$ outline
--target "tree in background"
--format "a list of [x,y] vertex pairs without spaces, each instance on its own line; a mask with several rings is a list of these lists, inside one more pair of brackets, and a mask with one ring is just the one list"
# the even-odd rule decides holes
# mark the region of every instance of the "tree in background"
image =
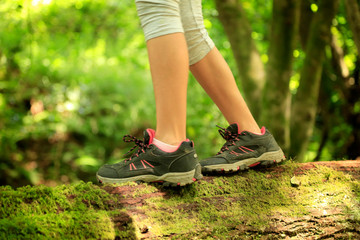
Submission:
[[300,75],[300,84],[293,101],[291,120],[291,145],[290,154],[299,158],[300,160],[303,159],[308,146],[308,143],[313,132],[315,118],[317,110],[317,106],[321,79],[323,68],[323,62],[325,58],[325,48],[330,42],[330,28],[334,17],[337,10],[339,1],[331,1],[331,5],[326,1],[319,1],[319,9],[314,16],[311,22],[305,50],[306,57]]
[[288,152],[290,145],[290,126],[291,104],[291,93],[289,87],[289,81],[292,75],[293,69],[293,53],[295,46],[297,36],[299,19],[299,1],[295,0],[290,1],[286,0],[274,0],[273,5],[270,42],[269,51],[269,60],[267,64],[266,83],[263,93],[263,107],[262,122],[265,122],[274,133],[275,138],[278,140],[285,152]]

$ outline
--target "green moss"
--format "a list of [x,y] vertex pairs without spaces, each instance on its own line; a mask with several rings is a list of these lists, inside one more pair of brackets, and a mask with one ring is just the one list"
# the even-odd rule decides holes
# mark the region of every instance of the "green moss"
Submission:
[[115,209],[117,210],[109,211],[108,213],[110,217],[113,221],[115,225],[115,233],[116,239],[124,239],[128,240],[137,239],[137,237],[136,236],[140,234],[137,227],[135,222],[133,220],[128,214],[127,210],[123,209]]
[[[221,176],[197,182],[191,185],[180,188],[168,188],[155,184],[145,184],[127,183],[121,185],[126,193],[126,198],[141,197],[145,205],[128,207],[119,205],[117,198],[122,197],[117,194],[109,194],[101,187],[88,183],[82,183],[58,186],[53,188],[41,186],[13,189],[9,187],[0,187],[0,239],[9,236],[14,239],[47,238],[65,239],[69,238],[90,239],[134,239],[141,238],[140,229],[145,225],[153,236],[177,239],[212,239],[217,236],[220,240],[227,236],[232,236],[239,239],[237,226],[246,226],[259,232],[271,231],[271,224],[268,220],[274,217],[301,217],[312,214],[314,210],[325,211],[336,208],[352,216],[353,222],[360,223],[360,183],[349,175],[324,167],[319,167],[309,170],[296,178],[302,183],[296,188],[291,186],[290,179],[295,175],[296,164],[289,162],[281,173],[276,172],[249,171],[237,175]],[[165,198],[161,195],[154,195],[150,198],[142,196],[158,192],[166,192]],[[130,216],[132,211],[141,214],[134,219]],[[259,239],[262,237],[251,235],[252,239]]]
[[[288,163],[281,174],[252,171],[246,172],[240,175],[216,177],[207,182],[202,181],[182,189],[170,189],[166,198],[153,198],[148,201],[148,205],[143,209],[149,217],[148,223],[156,234],[166,236],[179,233],[188,238],[194,231],[198,233],[208,229],[212,236],[226,234],[239,225],[248,225],[263,232],[270,227],[269,216],[296,217],[310,214],[310,210],[316,208],[324,210],[333,207],[340,207],[345,210],[351,208],[351,214],[355,217],[360,215],[358,207],[350,208],[359,202],[359,197],[354,198],[354,192],[359,189],[359,184],[350,176],[326,167],[319,167],[306,171],[305,175],[298,176],[302,185],[298,188],[291,187],[290,180],[294,173],[295,163]],[[205,239],[208,233],[204,233]]]
[[97,186],[90,183],[85,183],[81,182],[81,183],[69,185],[63,185],[52,188],[40,185],[35,187],[28,186],[15,189],[8,187],[0,187],[0,214],[1,218],[17,215],[41,214],[56,213],[66,211],[84,211],[90,209],[101,209],[105,210],[110,207],[109,202],[116,202],[116,198]]
[[75,239],[73,238],[82,239],[115,239],[115,234],[113,224],[106,211],[98,211],[98,212],[90,210],[86,212],[66,212],[58,214],[53,213],[49,214],[28,216],[19,216],[8,219],[0,219],[0,239]]
[[1,215],[0,226],[0,239],[6,239],[2,236],[12,239],[26,239],[37,238],[48,239],[52,238],[63,239],[77,238],[82,239],[115,239],[115,230],[111,219],[108,215],[107,211],[118,206],[116,197],[109,194],[99,187],[90,183],[82,183],[67,185],[62,185],[54,188],[43,186],[38,186],[32,187],[28,186],[15,189],[8,187],[0,187],[0,211]]

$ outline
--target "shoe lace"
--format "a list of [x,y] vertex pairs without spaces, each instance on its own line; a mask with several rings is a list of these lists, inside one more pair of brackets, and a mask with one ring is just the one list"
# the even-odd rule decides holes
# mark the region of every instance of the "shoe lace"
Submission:
[[138,148],[137,152],[134,152],[129,158],[125,159],[125,162],[128,161],[132,160],[133,157],[138,157],[140,153],[145,153],[145,151],[148,147],[149,149],[149,144],[146,144],[145,141],[138,139],[135,137],[131,135],[126,135],[123,137],[123,141],[126,142],[134,142],[135,144],[128,152],[123,155],[128,157],[129,153],[133,152],[134,149],[138,147]]
[[245,135],[241,133],[239,134],[235,134],[228,130],[224,128],[217,125],[215,125],[219,128],[218,130],[219,134],[226,140],[226,143],[225,143],[217,154],[218,155],[224,152],[225,151],[229,150],[229,146],[236,145],[235,142],[235,141],[239,141],[239,135]]

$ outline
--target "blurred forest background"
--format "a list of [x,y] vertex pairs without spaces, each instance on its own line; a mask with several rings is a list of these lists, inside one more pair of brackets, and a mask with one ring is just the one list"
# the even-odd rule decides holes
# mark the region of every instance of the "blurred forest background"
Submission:
[[[0,8],[0,183],[9,185],[42,184],[53,185],[81,180],[95,182],[95,173],[102,164],[118,162],[130,146],[122,142],[123,135],[132,134],[142,139],[142,131],[147,128],[155,128],[155,107],[145,41],[137,16],[134,0],[1,0]],[[324,0],[277,0],[271,1],[249,0],[203,0],[203,10],[206,28],[233,71],[238,84],[259,124],[267,126],[277,138],[288,156],[297,161],[322,161],[348,159],[357,159],[360,155],[360,57],[360,19],[359,0],[328,1]],[[195,141],[200,159],[216,153],[224,141],[216,130],[216,124],[226,127],[227,123],[218,110],[193,77],[189,76],[187,136]]]

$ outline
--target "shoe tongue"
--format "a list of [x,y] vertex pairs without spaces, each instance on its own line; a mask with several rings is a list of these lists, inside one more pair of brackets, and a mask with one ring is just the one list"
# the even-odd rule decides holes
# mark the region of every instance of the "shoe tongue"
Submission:
[[155,135],[155,131],[152,129],[146,129],[146,131],[144,131],[144,143],[148,145],[152,143]]
[[234,123],[230,125],[226,130],[230,131],[231,133],[237,135],[235,134],[239,134],[238,129],[238,124],[236,123]]

